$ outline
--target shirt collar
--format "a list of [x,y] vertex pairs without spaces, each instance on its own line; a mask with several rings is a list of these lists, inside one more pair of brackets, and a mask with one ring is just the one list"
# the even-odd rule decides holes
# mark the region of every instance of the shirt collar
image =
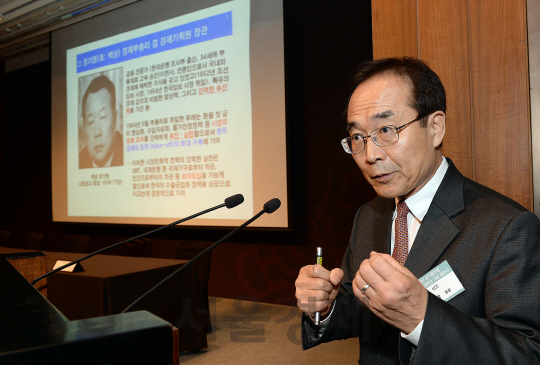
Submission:
[[[433,177],[429,180],[427,184],[421,188],[418,192],[406,199],[405,201],[410,211],[417,220],[422,221],[425,216],[438,189],[445,175],[449,165],[445,157],[442,157],[442,162]],[[397,210],[394,211],[393,220],[397,214]],[[395,198],[397,207],[398,199]]]

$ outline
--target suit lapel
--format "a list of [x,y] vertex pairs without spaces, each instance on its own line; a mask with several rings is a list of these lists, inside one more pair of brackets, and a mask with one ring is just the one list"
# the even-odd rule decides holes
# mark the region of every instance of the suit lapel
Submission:
[[427,273],[442,254],[446,248],[459,233],[460,231],[443,211],[438,207],[432,205],[427,215],[425,216],[410,252],[404,265],[408,269],[418,278]]
[[[373,245],[373,251],[380,253],[385,253],[390,254],[391,242],[392,216],[395,208],[395,204],[393,203],[389,204],[387,212],[379,216],[375,221],[374,227],[380,232],[385,234],[374,234]],[[369,258],[369,252],[367,256]]]
[[[371,242],[371,244],[362,245],[358,256],[364,259],[369,258],[370,252],[373,251],[381,253],[390,253],[392,217],[395,207],[395,203],[393,199],[384,199],[374,208],[376,212],[372,227],[362,233],[366,234],[364,243]],[[370,328],[368,338],[362,338],[361,341],[374,343],[379,337],[387,324],[364,307],[363,318],[369,318],[367,322]],[[361,259],[356,263],[358,268],[361,263]],[[351,275],[356,275],[356,272]]]
[[447,172],[436,193],[428,211],[423,220],[405,264],[405,267],[411,271],[418,279],[429,271],[439,258],[447,247],[460,232],[460,230],[453,222],[451,218],[455,215],[464,210],[463,191],[463,177],[456,168],[450,159],[447,158],[449,165]]

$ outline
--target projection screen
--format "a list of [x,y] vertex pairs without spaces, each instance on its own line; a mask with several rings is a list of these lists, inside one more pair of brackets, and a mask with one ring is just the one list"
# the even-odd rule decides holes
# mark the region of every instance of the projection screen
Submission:
[[136,224],[166,224],[221,203],[229,196],[242,193],[246,202],[233,209],[222,208],[185,224],[196,226],[237,226],[257,213],[268,199],[278,197],[283,204],[279,210],[254,222],[251,226],[288,228],[283,33],[282,1],[268,0],[201,1],[147,0],[140,1],[53,32],[51,42],[52,84],[52,167],[53,221],[65,222]]

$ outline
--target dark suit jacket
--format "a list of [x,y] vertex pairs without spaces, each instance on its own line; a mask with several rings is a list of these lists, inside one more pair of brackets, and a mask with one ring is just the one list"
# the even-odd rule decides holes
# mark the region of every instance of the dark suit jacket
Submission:
[[450,166],[419,229],[405,265],[418,279],[446,259],[466,290],[447,302],[429,293],[423,328],[417,348],[400,337],[399,330],[386,324],[364,307],[354,295],[351,283],[362,261],[368,257],[371,251],[390,253],[391,218],[395,207],[394,200],[378,198],[360,208],[356,216],[349,246],[345,254],[342,265],[345,274],[340,294],[326,330],[318,341],[314,337],[314,327],[304,314],[302,325],[302,336],[304,349],[333,340],[354,337],[360,337],[360,364],[539,364],[540,359],[540,222],[536,216],[512,200],[462,176],[449,159]]
[[[123,136],[120,132],[116,131],[115,134],[115,142],[114,147],[113,158],[111,162],[111,167],[116,166],[123,166],[124,162],[123,157]],[[79,152],[79,169],[93,168],[92,159],[86,146],[85,148]]]

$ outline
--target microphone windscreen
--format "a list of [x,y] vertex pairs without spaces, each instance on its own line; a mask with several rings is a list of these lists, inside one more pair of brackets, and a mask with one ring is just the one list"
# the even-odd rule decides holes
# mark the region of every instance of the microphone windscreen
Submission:
[[273,198],[264,204],[264,208],[265,212],[269,214],[274,212],[275,211],[280,207],[281,203],[279,199],[277,198]]
[[244,202],[244,198],[242,194],[236,194],[225,199],[225,204],[228,209],[230,209],[239,205]]

